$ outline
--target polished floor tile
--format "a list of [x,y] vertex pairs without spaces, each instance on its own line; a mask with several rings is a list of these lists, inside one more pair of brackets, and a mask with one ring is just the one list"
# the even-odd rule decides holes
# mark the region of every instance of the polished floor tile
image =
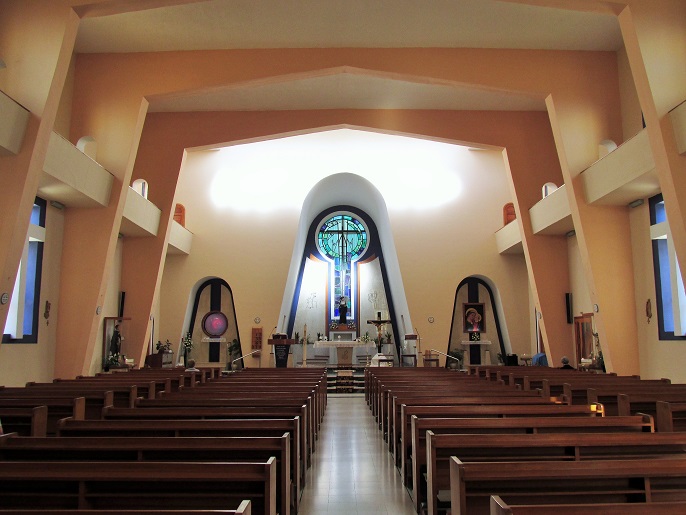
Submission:
[[330,395],[323,424],[311,467],[307,473],[307,478],[301,501],[299,515],[411,515],[415,513],[411,498],[402,484],[398,469],[394,466],[392,456],[362,395]]

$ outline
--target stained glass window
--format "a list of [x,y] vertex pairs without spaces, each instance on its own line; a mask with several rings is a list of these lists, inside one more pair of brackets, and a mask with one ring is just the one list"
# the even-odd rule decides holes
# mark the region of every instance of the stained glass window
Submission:
[[356,318],[354,302],[356,281],[354,276],[355,272],[354,262],[359,260],[364,254],[368,246],[368,232],[363,222],[354,216],[347,214],[338,214],[329,218],[322,223],[317,234],[317,242],[320,252],[330,263],[329,296],[330,312],[336,320],[339,316],[339,307],[342,297],[348,309],[348,322],[352,323]]

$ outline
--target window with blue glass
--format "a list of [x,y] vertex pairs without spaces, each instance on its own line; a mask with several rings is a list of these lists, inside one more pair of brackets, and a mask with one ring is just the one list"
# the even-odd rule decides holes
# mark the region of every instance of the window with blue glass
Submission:
[[683,282],[670,235],[662,194],[649,198],[651,231],[656,293],[656,308],[659,336],[659,340],[677,340],[686,339],[686,301]]
[[356,294],[355,262],[363,256],[368,246],[368,232],[364,223],[355,216],[348,214],[337,214],[326,219],[321,225],[317,234],[317,245],[323,257],[329,261],[329,296],[328,301],[332,318],[337,320],[340,316],[340,306],[345,305],[347,309],[347,323],[353,323],[356,319],[356,310],[353,300]]
[[39,307],[43,249],[45,234],[46,201],[37,197],[32,210],[28,233],[17,275],[3,335],[3,343],[37,343],[38,336]]

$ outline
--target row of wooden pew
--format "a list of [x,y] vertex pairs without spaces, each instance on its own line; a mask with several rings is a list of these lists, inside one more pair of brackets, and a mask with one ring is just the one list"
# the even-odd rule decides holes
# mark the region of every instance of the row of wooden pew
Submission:
[[[537,367],[491,367],[472,367],[469,374],[440,369],[368,368],[365,377],[366,399],[394,455],[402,477],[411,493],[418,513],[486,514],[531,513],[619,513],[623,505],[640,506],[642,513],[686,513],[686,432],[655,432],[654,417],[661,402],[673,406],[683,389],[683,385],[672,385],[668,380],[648,381],[635,377],[623,377]],[[621,414],[597,401],[613,396],[629,396],[630,410]],[[603,391],[597,398],[587,397],[585,404],[578,401],[580,391]],[[638,413],[637,406],[648,409],[649,413]]]
[[[29,509],[51,514],[93,510],[102,513],[130,510],[147,515],[158,513],[192,513],[199,510],[220,510],[212,513],[297,514],[302,489],[326,406],[326,376],[323,369],[248,369],[220,377],[214,369],[195,372],[172,370],[140,370],[38,384],[32,383],[23,388],[0,388],[0,417],[4,432],[0,439],[0,513],[30,513]],[[42,420],[5,417],[1,414],[8,410],[37,410],[45,415]],[[78,411],[65,408],[80,405]]]

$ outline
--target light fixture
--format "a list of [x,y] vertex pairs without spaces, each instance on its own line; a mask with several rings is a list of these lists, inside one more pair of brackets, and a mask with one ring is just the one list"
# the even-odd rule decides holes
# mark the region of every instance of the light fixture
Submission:
[[576,235],[575,230],[570,230],[564,235],[568,238]]
[[65,206],[64,204],[60,202],[55,200],[51,200],[50,203],[51,206],[56,208],[57,209],[61,210],[65,208]]
[[644,200],[642,199],[636,199],[628,204],[628,207],[633,208],[639,207],[640,206],[644,204]]

